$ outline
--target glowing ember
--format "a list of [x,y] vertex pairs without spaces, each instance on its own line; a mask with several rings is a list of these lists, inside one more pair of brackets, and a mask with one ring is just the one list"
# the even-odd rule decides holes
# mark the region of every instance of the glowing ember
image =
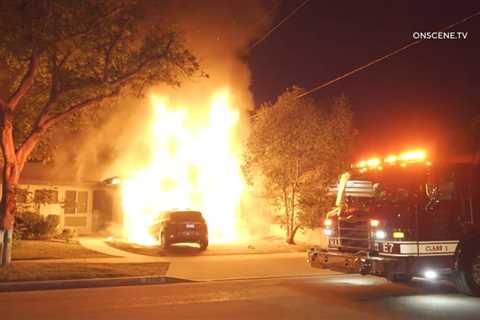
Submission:
[[149,147],[151,152],[149,165],[122,181],[122,191],[125,231],[129,241],[144,244],[155,244],[156,240],[148,232],[149,228],[159,211],[174,209],[189,209],[201,211],[207,220],[210,242],[229,242],[237,240],[237,213],[244,184],[240,168],[239,156],[235,153],[235,131],[239,118],[239,111],[228,106],[229,95],[227,90],[222,90],[213,96],[208,112],[202,115],[197,109],[173,108],[167,106],[167,100],[153,95],[151,101],[154,111]]

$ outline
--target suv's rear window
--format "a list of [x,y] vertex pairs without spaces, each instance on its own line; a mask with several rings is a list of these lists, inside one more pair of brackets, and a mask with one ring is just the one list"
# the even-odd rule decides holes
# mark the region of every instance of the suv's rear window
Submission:
[[176,211],[174,212],[167,212],[166,214],[166,218],[169,219],[180,221],[198,221],[203,220],[203,218],[201,212],[195,211]]

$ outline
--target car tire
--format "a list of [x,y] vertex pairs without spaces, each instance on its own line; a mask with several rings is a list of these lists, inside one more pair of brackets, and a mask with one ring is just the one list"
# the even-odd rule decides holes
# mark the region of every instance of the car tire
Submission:
[[169,248],[170,244],[167,237],[165,233],[162,232],[159,237],[160,241],[160,247],[165,250]]
[[207,249],[208,245],[208,240],[203,240],[199,242],[199,246],[201,247],[199,247],[201,251],[205,251]]
[[454,278],[457,289],[462,293],[473,296],[480,296],[480,251],[476,250],[478,251],[465,257],[465,261],[462,262],[463,267],[455,273]]

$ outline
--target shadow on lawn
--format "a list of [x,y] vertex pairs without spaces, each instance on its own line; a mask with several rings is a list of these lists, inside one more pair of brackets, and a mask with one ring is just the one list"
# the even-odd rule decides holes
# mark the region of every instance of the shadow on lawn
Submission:
[[132,253],[151,256],[201,256],[224,255],[233,255],[283,253],[304,252],[310,247],[306,245],[288,245],[282,241],[278,242],[262,240],[249,243],[216,244],[212,244],[204,251],[200,250],[197,244],[173,244],[166,250],[157,245],[149,246],[131,243],[121,239],[106,240],[106,243],[115,248]]
[[198,246],[186,244],[178,244],[172,245],[167,249],[163,249],[159,246],[149,246],[131,243],[115,240],[110,241],[106,241],[107,244],[115,248],[129,252],[137,254],[152,256],[184,256],[201,255],[205,253],[205,251],[200,250]]

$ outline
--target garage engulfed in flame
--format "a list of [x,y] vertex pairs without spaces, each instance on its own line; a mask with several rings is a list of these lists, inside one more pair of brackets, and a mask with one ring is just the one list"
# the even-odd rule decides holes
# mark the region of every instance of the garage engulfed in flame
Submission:
[[147,165],[129,176],[122,183],[122,203],[124,215],[124,230],[128,241],[143,244],[156,244],[156,239],[149,234],[149,229],[158,213],[165,210],[178,209],[188,209],[201,211],[207,220],[210,242],[232,242],[238,240],[238,213],[241,197],[245,186],[240,167],[239,141],[236,134],[239,123],[240,111],[230,105],[229,91],[225,89],[217,92],[213,95],[207,108],[188,108],[169,106],[167,98],[155,95],[150,98],[153,109],[151,122],[144,125],[150,133],[147,141],[149,152]]

